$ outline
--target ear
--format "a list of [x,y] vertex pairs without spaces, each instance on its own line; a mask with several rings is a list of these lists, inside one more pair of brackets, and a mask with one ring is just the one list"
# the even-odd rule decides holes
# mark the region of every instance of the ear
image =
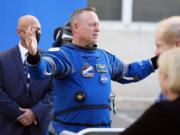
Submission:
[[176,42],[176,47],[180,47],[180,39],[177,39]]
[[17,27],[16,31],[19,35],[20,32],[20,29],[18,28]]
[[169,79],[167,74],[163,72],[159,71],[161,80],[164,82],[166,82],[167,85],[168,83],[168,79]]
[[168,80],[168,75],[165,73],[163,73],[163,78],[166,80]]
[[78,26],[78,22],[75,22],[72,24],[72,28],[75,29],[73,30],[77,32],[79,28]]

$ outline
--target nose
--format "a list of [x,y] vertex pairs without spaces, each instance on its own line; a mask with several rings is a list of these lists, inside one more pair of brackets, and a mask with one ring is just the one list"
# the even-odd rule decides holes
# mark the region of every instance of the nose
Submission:
[[160,55],[160,50],[157,48],[155,51],[155,55]]
[[95,27],[95,31],[98,32],[100,31],[100,29],[99,25],[96,25]]

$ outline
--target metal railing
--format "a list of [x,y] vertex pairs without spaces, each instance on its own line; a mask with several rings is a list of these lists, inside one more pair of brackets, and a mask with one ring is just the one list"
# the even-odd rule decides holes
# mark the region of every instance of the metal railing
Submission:
[[72,132],[68,131],[66,131],[66,130],[60,133],[60,135],[118,135],[125,129],[123,128],[89,128],[85,129],[77,133]]

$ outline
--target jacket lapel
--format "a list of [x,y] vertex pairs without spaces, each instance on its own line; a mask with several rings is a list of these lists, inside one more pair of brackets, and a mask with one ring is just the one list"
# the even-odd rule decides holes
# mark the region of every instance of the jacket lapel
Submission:
[[17,46],[13,49],[12,58],[13,58],[18,70],[19,74],[20,74],[25,85],[26,85],[26,80],[25,76],[24,69],[21,57],[20,51],[18,46]]

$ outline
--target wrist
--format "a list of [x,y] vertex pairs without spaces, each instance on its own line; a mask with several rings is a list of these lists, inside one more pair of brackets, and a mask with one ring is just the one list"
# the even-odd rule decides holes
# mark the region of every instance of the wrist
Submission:
[[158,67],[158,63],[157,65],[158,61],[159,55],[152,57],[151,60],[154,70],[156,70]]
[[35,55],[33,55],[28,52],[27,61],[28,63],[32,65],[36,65],[40,60],[40,55],[38,51],[37,51]]

